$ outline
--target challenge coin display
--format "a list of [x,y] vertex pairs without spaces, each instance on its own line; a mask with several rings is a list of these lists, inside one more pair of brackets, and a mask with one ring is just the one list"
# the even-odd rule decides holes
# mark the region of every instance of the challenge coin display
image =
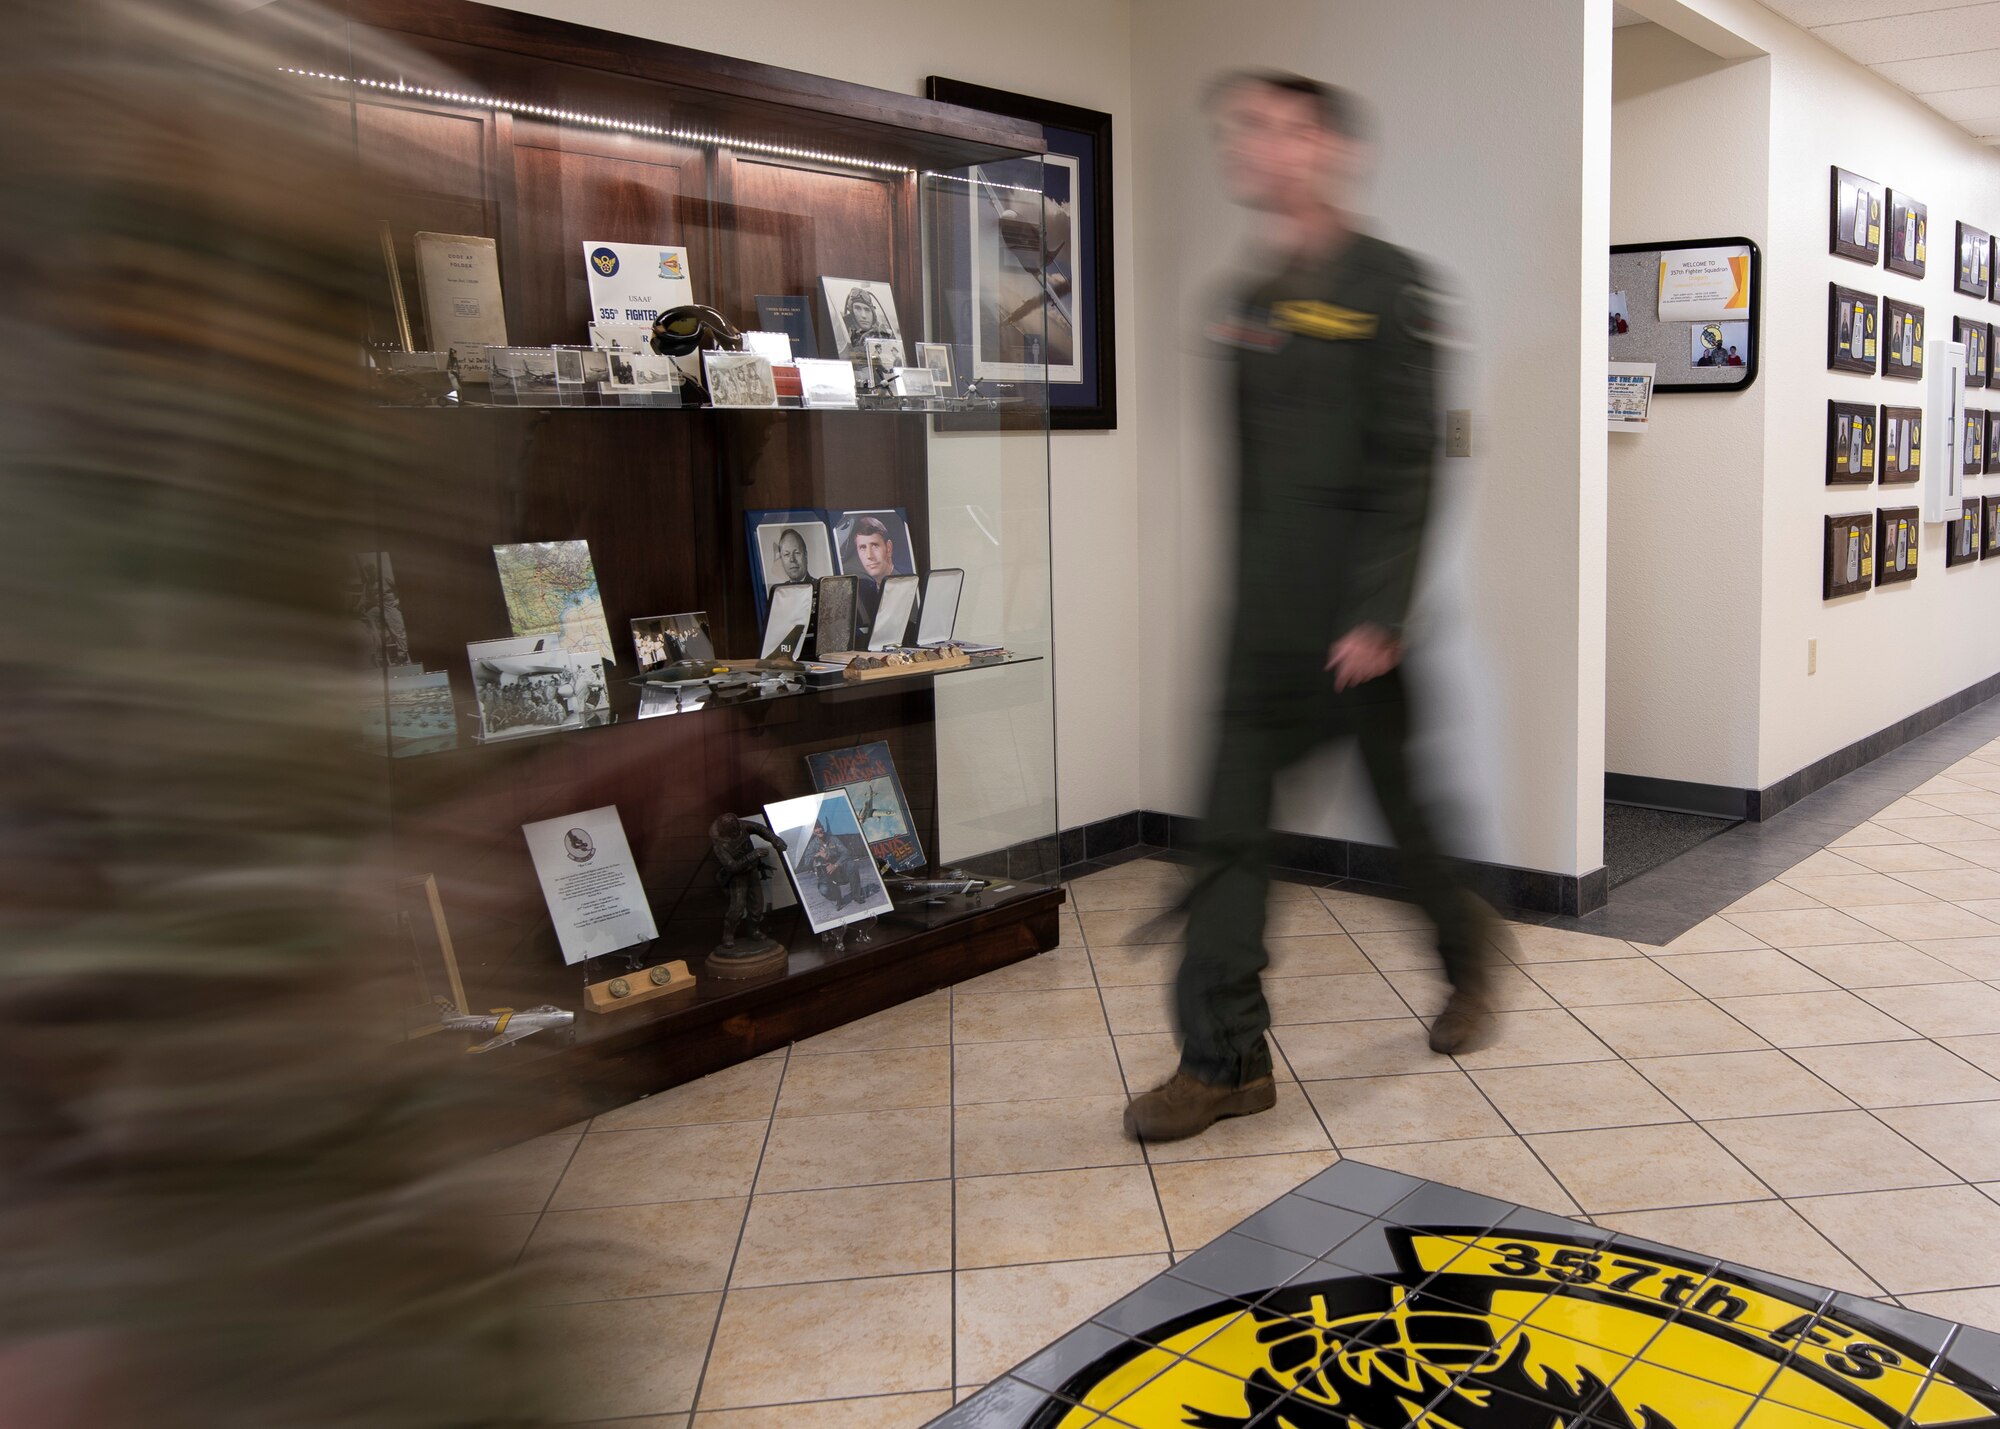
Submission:
[[1956,262],[1954,274],[1954,290],[1966,296],[1983,299],[1990,293],[1993,235],[1960,220],[1956,225]]
[[1884,189],[1879,184],[1835,166],[1832,171],[1830,229],[1830,252],[1874,266],[1880,255],[1884,206]]
[[1861,512],[1825,517],[1823,599],[1828,600],[1864,592],[1872,586],[1875,518],[1872,513]]
[[1879,556],[1876,569],[1875,583],[1878,587],[1915,580],[1917,573],[1919,540],[1920,534],[1919,507],[1882,508],[1877,512],[1876,545]]
[[1961,515],[1947,524],[1947,568],[1976,563],[1981,557],[1982,499],[1974,497],[1964,499]]
[[1884,484],[1914,483],[1921,475],[1923,413],[1921,408],[1889,406],[1881,406],[1877,430],[1881,433],[1879,479]]
[[1989,366],[1990,328],[1986,323],[1959,317],[1953,317],[1953,340],[1966,346],[1966,369],[1965,384],[1969,389],[1989,386]]
[[1925,275],[1927,258],[1927,206],[1902,192],[1891,189],[1888,196],[1889,220],[1884,244],[1885,266],[1890,270],[1920,279]]
[[1982,559],[2000,557],[2000,497],[1986,496],[1980,498],[1982,514],[1980,553]]
[[1883,346],[1881,368],[1883,376],[1903,380],[1919,380],[1924,373],[1924,311],[1922,307],[1892,297],[1884,299],[1882,321],[1887,339]]
[[1878,360],[1878,300],[1875,296],[1835,284],[1830,284],[1828,343],[1828,365],[1830,369],[1874,375]]
[[1826,485],[1869,484],[1875,480],[1875,461],[1877,414],[1873,405],[1829,401],[1828,406],[1829,419],[1827,447]]

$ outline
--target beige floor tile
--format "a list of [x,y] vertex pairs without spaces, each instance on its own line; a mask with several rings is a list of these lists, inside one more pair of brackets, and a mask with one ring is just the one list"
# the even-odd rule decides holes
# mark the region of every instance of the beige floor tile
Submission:
[[1943,1046],[1992,1075],[2000,1078],[2000,1035],[1971,1036],[1940,1039],[1939,1045]]
[[1818,909],[1824,907],[1809,896],[1773,880],[1727,905],[1720,916],[1733,923],[1737,921],[1737,914]]
[[1883,828],[1871,821],[1862,824],[1831,842],[1828,847],[1844,851],[1857,847],[1877,847],[1895,843],[1912,842],[1908,837]]
[[1116,1167],[961,1179],[957,1184],[957,1265],[962,1269],[1013,1264],[1160,1253],[1168,1248],[1151,1177],[1144,1166]]
[[1477,1086],[1464,1072],[1452,1071],[1307,1083],[1304,1088],[1339,1147],[1375,1146],[1505,1135],[1510,1129]]
[[792,1059],[782,1084],[775,1115],[781,1118],[940,1106],[950,1103],[950,1047],[921,1047]]
[[1759,1050],[1768,1046],[1764,1039],[1709,1002],[1676,1002],[1581,1009],[1576,1015],[1618,1055],[1630,1059]]
[[1176,942],[1181,935],[1181,919],[1169,915],[1169,910],[1163,908],[1081,911],[1079,918],[1085,942],[1092,948],[1117,945],[1138,945]]
[[948,1106],[929,1107],[778,1119],[772,1123],[756,1185],[759,1194],[945,1178],[951,1174],[951,1114]]
[[1274,872],[1269,888],[1268,904],[1299,902],[1319,903],[1318,893],[1323,885],[1316,875],[1291,874]]
[[1929,902],[1892,904],[1855,909],[1854,916],[1888,937],[1907,942],[1926,939],[1993,936],[2000,924],[1950,903],[1934,900]]
[[[1172,1032],[1118,1037],[1113,1039],[1128,1092],[1135,1094],[1151,1089],[1167,1080],[1180,1065],[1180,1039]],[[1297,1079],[1274,1043],[1272,1047],[1275,1079],[1281,1082]]]
[[1897,1040],[1916,1035],[1851,992],[1839,990],[1831,992],[1775,995],[1718,999],[1716,1005],[1779,1047],[1801,1047],[1849,1042],[1869,1042]]
[[1632,945],[1619,939],[1537,925],[1517,924],[1509,927],[1515,962],[1526,964],[1636,958],[1641,956]]
[[1675,1125],[1553,1133],[1528,1137],[1528,1143],[1588,1213],[1643,1210],[1769,1198],[1768,1190],[1698,1125]]
[[1105,1032],[1104,1011],[1094,987],[1005,993],[961,993],[954,995],[952,1009],[953,1042],[960,1044],[972,1042],[1029,1041],[1099,1035]]
[[956,1277],[956,1376],[963,1384],[991,1381],[1170,1266],[1167,1255],[1148,1255],[961,1271]]
[[1776,1193],[1786,1198],[1891,1190],[1946,1183],[1955,1179],[1952,1174],[1865,1110],[1719,1120],[1705,1124],[1707,1130]]
[[1668,971],[1662,964],[1641,957],[1614,960],[1534,965],[1530,975],[1564,1007],[1577,1007],[1696,999],[1702,995]]
[[817,1055],[943,1045],[951,1040],[951,992],[944,990],[906,1002],[801,1042],[794,1047],[794,1055]]
[[1116,912],[1138,910],[1158,910],[1174,906],[1186,895],[1186,882],[1178,877],[1113,879],[1104,874],[1070,884],[1070,895],[1073,906],[1081,913]]
[[1068,948],[1085,946],[1080,922],[1075,912],[1069,908],[1065,908],[1058,914],[1059,947]]
[[783,1060],[757,1060],[741,1063],[714,1074],[640,1100],[593,1119],[592,1130],[638,1129],[691,1124],[769,1120],[785,1065]]
[[[2000,1181],[2000,1100],[1948,1105],[1930,1105],[1886,1109],[1877,1113],[1880,1119],[1958,1176],[1969,1181]],[[2000,1261],[1996,1261],[1992,1274],[2000,1279]]]
[[672,1201],[708,1200],[750,1194],[767,1129],[764,1123],[722,1124],[593,1133],[585,1137],[548,1206],[553,1210]]
[[1931,1038],[2000,1034],[2000,989],[1981,983],[1948,983],[1944,984],[1866,989],[1857,995],[1906,1026]]
[[[723,1309],[701,1394],[702,1409],[883,1395],[949,1388],[952,1375],[952,1275],[942,1274],[732,1290]],[[866,1333],[829,1333],[836,1326],[866,1327]]]
[[953,1048],[953,1099],[959,1105],[1062,1097],[1122,1095],[1125,1089],[1112,1039],[1107,1035],[1040,1041],[1028,1050],[1009,1043],[972,1043]]
[[1918,843],[1897,843],[1870,847],[1851,848],[1843,851],[1846,858],[1871,871],[1898,875],[1913,872],[1972,868],[1976,866],[1958,853]]
[[[1556,1001],[1531,977],[1519,967],[1497,966],[1487,971],[1489,1005],[1494,1012],[1505,1012],[1553,1009]],[[1427,1019],[1436,1015],[1445,1005],[1452,989],[1449,981],[1440,970],[1427,969],[1390,972],[1384,975],[1414,1012]]]
[[1346,1153],[1351,1159],[1560,1215],[1574,1216],[1580,1209],[1520,1137],[1509,1135],[1488,1138],[1354,1148]]
[[1268,978],[1285,978],[1366,973],[1374,970],[1374,966],[1360,950],[1352,937],[1344,933],[1267,938],[1267,947],[1272,959],[1264,974]]
[[1296,1083],[1287,1081],[1277,1085],[1277,1103],[1271,1110],[1245,1117],[1223,1119],[1197,1137],[1146,1146],[1147,1159],[1155,1165],[1184,1161],[1281,1153],[1331,1151],[1334,1146],[1312,1105]]
[[1465,1070],[1610,1060],[1614,1054],[1569,1011],[1558,1009],[1493,1014],[1489,1042],[1455,1059]]
[[1121,1121],[1128,1100],[1122,1092],[1106,1096],[970,1104],[957,1108],[953,1138],[954,1167],[956,1176],[980,1176],[1139,1164],[1145,1159],[1138,1144],[1124,1138]]
[[1427,925],[1421,929],[1360,932],[1353,935],[1355,943],[1374,967],[1383,972],[1411,970],[1438,971],[1442,966],[1436,945],[1436,933]]
[[1785,949],[1879,941],[1888,936],[1846,912],[1821,906],[1806,909],[1738,912],[1727,914],[1729,920],[1769,945]]
[[1316,899],[1287,901],[1272,904],[1267,914],[1265,933],[1267,939],[1306,936],[1328,936],[1350,931],[1344,928],[1323,904]]
[[1947,813],[1975,817],[2000,812],[2000,793],[1975,789],[1968,789],[1961,792],[1932,793],[1924,796],[1923,802]]
[[1102,987],[1100,1017],[1107,1022],[1113,1036],[1126,1036],[1174,1031],[1177,1026],[1173,1005],[1173,988],[1168,984]]
[[1788,993],[1828,990],[1835,985],[1788,954],[1774,949],[1745,950],[1656,957],[1658,964],[1700,994],[1707,997]]
[[1622,1061],[1555,1066],[1511,1068],[1474,1072],[1474,1080],[1505,1116],[1513,1131],[1524,1134],[1679,1122],[1688,1119],[1650,1083]]
[[1076,988],[1086,988],[1095,985],[1090,953],[1082,947],[1066,948],[1059,947],[955,985],[952,995]]
[[1428,1050],[1426,1025],[1414,1017],[1399,1019],[1299,1025],[1277,1029],[1273,1035],[1296,1077],[1304,1081],[1446,1070],[1452,1063]]
[[645,1416],[607,1421],[601,1420],[582,1425],[577,1429],[689,1429],[690,1417],[686,1415],[665,1415],[661,1416]]
[[915,1274],[951,1268],[952,1185],[947,1181],[935,1181],[758,1195],[752,1201],[730,1283],[734,1287]]
[[1993,1273],[1991,1267],[2000,1263],[2000,1205],[1969,1185],[1798,1199],[1792,1206],[1887,1291],[1895,1295],[1972,1287]]
[[1409,1017],[1411,1010],[1384,976],[1372,970],[1364,973],[1267,979],[1264,989],[1274,1025]]
[[1885,819],[1879,818],[1873,822],[1893,833],[1902,835],[1914,841],[1934,845],[1947,845],[1958,842],[1982,841],[1993,837],[1993,828],[1972,818],[1939,812],[1931,816]]
[[1881,1108],[2000,1099],[2000,1081],[1938,1044],[1923,1039],[1891,1042],[1835,1045],[1794,1049],[1791,1055],[1862,1107]]
[[1951,966],[1910,946],[1896,941],[1795,950],[1790,956],[1835,984],[1849,989],[1949,981],[1966,977]]
[[1910,796],[1920,798],[1934,793],[1953,792],[1969,792],[1980,787],[1952,776],[1940,774],[1925,781],[1910,791]]
[[1874,817],[1875,822],[1882,823],[1890,819],[1902,819],[1935,817],[1942,812],[1948,812],[1927,799],[1917,797],[1913,793],[1899,798],[1878,812]]
[[492,1216],[540,1212],[544,1209],[582,1140],[578,1135],[557,1134],[530,1139],[481,1158],[443,1178],[452,1188],[456,1202],[473,1214]]
[[1872,871],[1844,854],[1821,849],[1779,875],[1781,881],[1796,887],[1802,878],[1860,874]]
[[[1964,867],[1956,869],[1898,872],[1896,879],[1935,898],[1957,902],[2000,898],[2000,871],[1976,867]],[[2000,802],[2000,795],[1990,796]]]
[[1882,1289],[1795,1211],[1778,1199],[1605,1215],[1594,1218],[1604,1228],[1726,1259],[1743,1265],[1866,1296],[1880,1296]]
[[1415,904],[1348,891],[1323,889],[1318,892],[1321,901],[1335,917],[1344,931],[1352,935],[1403,930],[1431,930],[1430,921]]
[[1899,1297],[1902,1304],[1913,1310],[1995,1332],[2000,1332],[2000,1285],[1981,1289],[1939,1292]]
[[1719,915],[1707,918],[1667,944],[1658,946],[1634,944],[1652,955],[1700,954],[1759,948],[1764,944]]
[[1864,872],[1855,874],[1817,877],[1786,877],[1784,882],[1830,907],[1840,909],[1854,909],[1879,905],[1907,904],[1915,901],[1910,885],[1888,875]]
[[1305,1182],[1340,1158],[1330,1151],[1182,1162],[1158,1166],[1152,1171],[1176,1251],[1185,1253],[1199,1248],[1249,1215]]
[[1959,973],[1968,977],[1989,980],[2000,980],[2000,936],[1981,936],[1970,938],[1925,940],[1911,945],[1921,952]]
[[[798,1429],[809,1425],[813,1429],[919,1429],[954,1406],[954,1396],[950,1391],[704,1412],[694,1416],[691,1429]],[[652,1429],[647,1424],[607,1425],[602,1429]]]
[[524,1335],[552,1371],[547,1387],[552,1418],[586,1420],[682,1413],[691,1408],[722,1295],[711,1293],[595,1302],[538,1309],[525,1315]]
[[1090,948],[1089,958],[1097,983],[1104,988],[1139,985],[1159,985],[1175,980],[1183,951],[1179,942],[1132,946],[1109,945]]
[[649,1296],[718,1292],[725,1289],[747,1206],[745,1197],[553,1212],[541,1216],[520,1262],[530,1302],[549,1305]]
[[1633,1066],[1689,1115],[1700,1121],[1731,1117],[1845,1110],[1851,1107],[1849,1099],[1797,1063],[1790,1055],[1776,1051],[1744,1052],[1651,1058],[1634,1061]]
[[498,1216],[474,1216],[473,1225],[476,1253],[497,1273],[512,1268],[523,1252],[532,1232],[541,1219],[540,1213],[512,1213]]
[[2000,868],[2000,836],[1986,839],[1952,844],[1947,852],[1978,866],[1988,868]]

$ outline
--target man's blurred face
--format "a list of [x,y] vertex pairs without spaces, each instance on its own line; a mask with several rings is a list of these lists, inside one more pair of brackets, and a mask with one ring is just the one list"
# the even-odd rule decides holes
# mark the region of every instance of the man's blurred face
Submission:
[[1316,103],[1309,97],[1253,81],[1241,81],[1217,96],[1212,109],[1219,157],[1231,196],[1250,209],[1287,210],[1321,199],[1343,205],[1342,182],[1356,167],[1361,146],[1321,126]]
[[893,573],[893,546],[885,535],[873,533],[862,533],[856,537],[856,554],[865,572],[878,582],[884,580]]
[[782,571],[787,582],[799,582],[807,579],[807,553],[803,538],[793,531],[786,531],[781,535],[778,546],[778,555]]

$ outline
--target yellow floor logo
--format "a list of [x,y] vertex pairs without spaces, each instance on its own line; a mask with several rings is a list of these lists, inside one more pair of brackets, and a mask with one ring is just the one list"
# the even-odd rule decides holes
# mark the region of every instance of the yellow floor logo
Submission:
[[2000,1428],[2000,1391],[1896,1338],[1753,1279],[1562,1237],[1438,1229],[1390,1232],[1404,1284],[1359,1275],[1287,1287],[1253,1309],[1229,1301],[1184,1317],[1080,1372],[1033,1420],[1034,1429],[1165,1429],[1729,1429],[1883,1429],[1887,1426]]

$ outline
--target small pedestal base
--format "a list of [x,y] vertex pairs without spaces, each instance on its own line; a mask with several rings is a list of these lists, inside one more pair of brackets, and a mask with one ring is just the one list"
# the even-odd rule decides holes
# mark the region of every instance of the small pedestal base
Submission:
[[712,951],[705,960],[703,970],[708,976],[725,979],[748,979],[762,976],[785,966],[788,956],[787,947],[768,938],[743,939],[729,947],[720,947]]

